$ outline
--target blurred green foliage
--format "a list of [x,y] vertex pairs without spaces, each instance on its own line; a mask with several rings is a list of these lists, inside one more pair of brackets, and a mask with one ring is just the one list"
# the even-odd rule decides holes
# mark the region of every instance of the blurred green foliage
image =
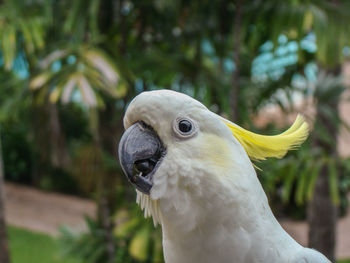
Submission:
[[321,167],[326,166],[329,171],[329,188],[333,202],[340,208],[340,214],[343,215],[346,213],[348,206],[348,192],[350,188],[350,172],[349,159],[337,159],[331,158],[325,153],[318,151],[313,151],[309,145],[305,145],[297,151],[290,154],[282,160],[278,160],[270,159],[258,165],[261,170],[259,173],[260,178],[265,190],[270,197],[270,202],[276,214],[281,217],[289,216],[298,219],[305,219],[306,215],[305,206],[313,197],[315,186]]
[[[135,263],[139,262],[156,263],[163,263],[162,244],[160,229],[158,226],[155,230],[150,218],[145,220],[139,208],[134,204],[118,209],[113,217],[115,222],[113,233],[114,235],[114,242],[116,246],[116,250],[115,263]],[[84,262],[91,263],[104,263],[108,260],[104,236],[104,229],[93,219],[86,217],[86,221],[88,228],[88,232],[81,234],[76,234],[71,230],[67,228],[62,228],[60,241],[63,255],[70,257],[75,255]]]
[[[335,135],[325,123],[338,128],[343,124],[336,110],[343,87],[328,72],[339,75],[339,68],[348,55],[350,28],[349,1],[308,0],[304,1],[257,0],[244,2],[231,0],[210,1],[122,0],[43,0],[24,1],[18,0],[5,0],[0,3],[0,80],[2,84],[0,91],[0,124],[4,153],[6,179],[36,186],[49,190],[77,194],[94,198],[99,206],[97,220],[87,219],[89,232],[78,237],[65,230],[63,239],[67,253],[77,253],[87,262],[135,262],[161,262],[160,230],[154,230],[150,222],[143,219],[137,207],[127,205],[134,202],[134,191],[127,183],[115,158],[117,143],[123,130],[122,116],[130,100],[140,92],[161,88],[170,88],[190,95],[201,101],[217,114],[230,115],[235,104],[239,113],[237,119],[243,126],[256,130],[251,117],[266,105],[276,105],[286,112],[293,110],[294,95],[315,98],[320,105],[318,115],[325,117],[325,122],[315,122],[315,133],[325,146],[335,144]],[[305,205],[311,198],[320,167],[325,164],[329,170],[329,185],[333,201],[345,209],[345,195],[349,188],[349,162],[316,147],[310,142],[299,151],[282,160],[271,160],[257,165],[263,169],[261,179],[266,191],[276,202],[275,210],[280,211],[282,201],[293,214],[303,215]],[[313,80],[311,75],[320,75],[321,69],[327,72],[326,77]],[[319,69],[313,70],[309,70],[312,65]],[[236,71],[240,75],[235,79]]]
[[[33,232],[19,228],[14,227],[10,227],[9,229],[10,244],[10,248],[12,256],[12,262],[15,263],[48,263],[46,262],[55,263],[76,263],[86,262],[88,261],[83,261],[77,256],[81,253],[78,252],[76,256],[70,257],[64,254],[58,247],[62,246],[61,241],[54,240],[55,239],[44,234]],[[119,262],[127,262],[138,263],[129,257],[126,261],[116,261]],[[350,260],[340,260],[339,263],[350,263]],[[120,249],[118,253],[125,253],[125,250]],[[122,256],[118,254],[118,258],[122,258]]]
[[[308,142],[303,145],[298,151],[290,153],[288,156],[281,160],[270,159],[263,163],[259,164],[262,183],[267,193],[288,205],[284,208],[289,216],[293,215],[298,218],[305,218],[305,205],[314,197],[315,186],[322,167],[326,167],[328,176],[328,182],[330,195],[334,204],[340,207],[340,212],[342,216],[347,212],[348,202],[347,194],[350,188],[349,179],[350,170],[349,169],[350,160],[339,158],[329,151],[318,145],[315,146],[315,138],[311,138]],[[314,98],[318,101],[319,109],[323,113],[319,115],[328,122],[316,120],[312,132],[314,137],[321,141],[324,146],[333,147],[337,139],[333,129],[330,130],[325,124],[331,123],[332,127],[336,129],[341,126],[349,129],[339,116],[338,109],[333,105],[337,105],[344,88],[339,78],[328,75],[320,74],[318,79],[315,83],[315,93]],[[314,117],[305,115],[311,120]],[[282,209],[278,206],[280,214]]]
[[30,231],[15,227],[9,227],[8,229],[10,249],[11,255],[11,262],[16,263],[24,263],[22,262],[31,263],[81,263],[80,259],[74,256],[66,257],[60,252],[59,245],[57,240],[45,234],[38,233]]

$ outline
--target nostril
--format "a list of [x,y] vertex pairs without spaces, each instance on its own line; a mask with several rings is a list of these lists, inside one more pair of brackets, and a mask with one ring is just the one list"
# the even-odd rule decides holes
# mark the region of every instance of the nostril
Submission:
[[147,160],[140,160],[135,162],[134,165],[137,171],[142,173],[142,176],[145,176],[151,172],[154,168],[154,164],[151,160],[145,159]]

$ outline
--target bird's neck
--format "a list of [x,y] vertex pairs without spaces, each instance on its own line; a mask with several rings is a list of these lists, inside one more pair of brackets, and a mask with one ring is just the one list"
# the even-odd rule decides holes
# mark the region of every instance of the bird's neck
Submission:
[[252,168],[251,175],[208,175],[202,176],[199,185],[186,185],[187,187],[178,188],[174,195],[159,200],[159,205],[163,220],[162,224],[177,231],[191,231],[199,228],[203,229],[203,227],[224,224],[232,224],[232,227],[249,224],[256,225],[263,219],[265,224],[276,222],[269,206],[267,198],[256,175]]
[[[215,187],[212,185],[214,182],[210,180],[204,181],[202,186],[205,191],[201,194],[194,195],[192,189],[185,189],[178,195],[170,200],[164,199],[160,200],[159,205],[162,217],[163,241],[165,253],[169,253],[167,246],[180,253],[191,248],[192,253],[186,255],[193,260],[187,262],[208,262],[206,261],[197,261],[206,246],[213,254],[218,253],[229,256],[247,253],[252,246],[259,246],[259,244],[268,242],[270,247],[281,247],[299,246],[282,228],[275,218],[270,208],[265,194],[256,176],[248,178],[246,182],[235,183],[234,180],[228,180],[224,178],[220,181],[215,181]],[[171,258],[171,253],[167,255]],[[210,189],[216,189],[212,192]]]

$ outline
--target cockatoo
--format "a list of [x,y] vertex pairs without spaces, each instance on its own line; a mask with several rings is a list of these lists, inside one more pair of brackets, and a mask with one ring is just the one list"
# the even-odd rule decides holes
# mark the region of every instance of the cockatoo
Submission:
[[127,108],[124,118],[124,125],[126,130],[121,139],[118,153],[122,169],[137,192],[137,201],[147,216],[152,216],[155,224],[160,223],[162,228],[164,258],[167,263],[331,263],[328,259],[317,251],[301,246],[281,227],[269,207],[268,200],[258,179],[251,160],[262,160],[268,157],[282,158],[287,151],[298,146],[308,137],[308,126],[299,115],[293,125],[284,133],[274,136],[263,136],[248,131],[211,111],[198,101],[184,94],[168,90],[158,90],[142,93],[135,97]]

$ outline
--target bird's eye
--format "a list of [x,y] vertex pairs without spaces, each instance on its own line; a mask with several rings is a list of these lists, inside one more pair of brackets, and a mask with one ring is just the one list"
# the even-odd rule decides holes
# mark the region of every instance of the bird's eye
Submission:
[[176,119],[173,126],[174,131],[179,138],[189,138],[196,134],[198,129],[197,130],[197,125],[196,127],[195,122],[188,118],[180,117]]
[[191,131],[192,129],[192,125],[190,121],[186,120],[181,120],[178,125],[180,131],[184,133],[187,133]]

